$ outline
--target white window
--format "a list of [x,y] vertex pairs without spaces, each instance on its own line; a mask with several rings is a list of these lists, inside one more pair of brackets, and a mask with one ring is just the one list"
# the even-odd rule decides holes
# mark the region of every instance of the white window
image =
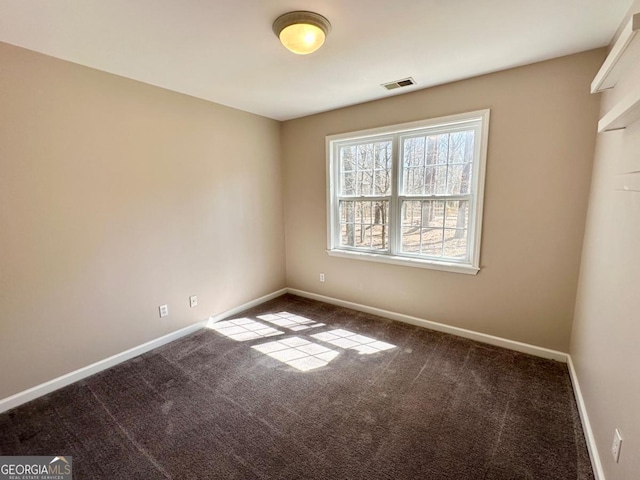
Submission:
[[489,109],[469,113],[376,129],[337,135],[327,137],[328,223],[328,253],[332,255],[474,274],[479,271],[480,242],[484,179],[488,135]]

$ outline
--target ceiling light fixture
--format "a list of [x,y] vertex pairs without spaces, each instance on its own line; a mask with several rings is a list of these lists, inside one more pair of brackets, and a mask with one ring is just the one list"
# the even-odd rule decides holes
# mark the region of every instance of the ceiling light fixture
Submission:
[[294,11],[282,15],[275,20],[273,24],[273,31],[287,49],[294,53],[302,55],[310,54],[320,48],[323,44],[327,35],[331,29],[331,24],[326,18],[316,13],[305,11]]

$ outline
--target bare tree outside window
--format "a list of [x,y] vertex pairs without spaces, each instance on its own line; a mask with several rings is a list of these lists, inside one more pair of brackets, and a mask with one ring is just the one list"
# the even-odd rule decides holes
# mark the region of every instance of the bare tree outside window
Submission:
[[[337,135],[329,138],[330,153],[328,166],[331,177],[329,204],[329,252],[336,250],[357,253],[376,253],[371,258],[380,259],[380,255],[389,255],[405,264],[412,259],[437,264],[437,268],[476,274],[479,269],[479,234],[482,209],[482,194],[489,112],[485,110],[438,119],[431,120],[371,131]],[[460,268],[448,267],[454,263],[465,266]]]
[[402,246],[404,252],[426,254],[431,256],[456,257],[466,256],[468,200],[459,200],[455,202],[446,202],[427,199],[435,196],[456,195],[469,195],[473,155],[474,130],[449,133],[408,137],[403,140],[403,193],[405,197],[420,199],[419,203],[412,200],[405,200],[402,209]]
[[[388,217],[392,170],[392,146],[390,141],[382,141],[340,147],[340,164],[341,194],[343,198],[340,203],[341,229],[341,244],[346,246],[367,248],[375,250],[386,250],[388,246]],[[352,196],[353,200],[345,198]]]

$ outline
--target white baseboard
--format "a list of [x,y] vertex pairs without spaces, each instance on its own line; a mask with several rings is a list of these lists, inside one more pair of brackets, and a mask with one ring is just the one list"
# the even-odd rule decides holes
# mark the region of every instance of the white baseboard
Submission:
[[288,288],[287,292],[296,295],[356,310],[434,330],[521,352],[544,358],[556,360],[567,364],[576,400],[594,474],[595,480],[606,480],[603,471],[595,440],[574,366],[570,355],[566,353],[468,330],[389,311],[304,291],[296,289]]
[[4,412],[37,398],[45,395],[54,391],[130,359],[203,328],[204,322],[197,323],[117,354],[51,380],[0,400],[0,413]]
[[579,383],[576,370],[570,355],[568,358],[568,367],[571,380],[585,437],[590,458],[594,473],[595,480],[605,480],[605,477],[590,421]]
[[291,288],[284,288],[211,317],[206,321],[195,324],[115,355],[26,390],[0,400],[0,413],[4,412],[37,398],[147,352],[201,329],[208,323],[219,321],[287,293],[328,303],[430,329],[541,357],[567,363],[579,411],[596,480],[605,480],[600,459],[573,363],[570,356],[566,353],[443,324],[356,303]]
[[279,290],[241,305],[229,310],[213,316],[209,317],[208,321],[204,323],[206,324],[222,320],[243,311],[261,304],[285,294],[288,290],[287,287]]
[[206,321],[200,322],[163,336],[74,371],[0,400],[0,413],[4,412],[78,381],[107,369],[194,332],[204,327],[208,321],[217,321],[270,300],[286,293],[286,289],[282,289],[211,317]]
[[507,339],[452,326],[415,317],[368,306],[291,288],[286,288],[287,292],[299,296],[316,300],[391,319],[437,331],[454,335],[478,341],[484,343],[548,359],[552,359],[561,362],[566,363],[568,359],[568,354],[566,353]]

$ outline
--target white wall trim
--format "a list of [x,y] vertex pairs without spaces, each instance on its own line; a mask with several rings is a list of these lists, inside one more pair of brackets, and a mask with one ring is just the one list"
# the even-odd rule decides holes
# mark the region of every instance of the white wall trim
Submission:
[[416,258],[412,258],[386,254],[379,254],[368,252],[362,252],[347,250],[334,249],[332,250],[327,250],[327,254],[331,256],[382,263],[412,267],[430,269],[463,274],[476,275],[481,269],[469,265],[441,262]]
[[454,335],[505,348],[512,350],[562,362],[567,364],[580,417],[594,474],[595,480],[606,480],[582,393],[579,384],[576,371],[570,355],[566,353],[490,335],[422,319],[381,309],[318,294],[291,288],[286,288],[288,293],[368,313],[437,331]]
[[605,477],[593,432],[580,386],[574,364],[569,355],[567,363],[574,393],[576,400],[590,458],[594,474],[595,480],[605,480]]
[[528,354],[565,363],[568,361],[568,354],[566,353],[520,342],[473,331],[390,311],[338,299],[322,295],[291,288],[287,288],[287,292],[299,296],[316,300],[391,319],[433,330],[478,341],[482,343],[493,345]]
[[209,323],[216,322],[224,319],[248,309],[249,309],[285,294],[289,290],[286,288],[284,288],[266,295],[238,306],[226,311],[216,315],[211,316],[204,324],[203,326]]
[[0,400],[0,413],[4,412],[78,381],[107,369],[192,333],[204,327],[208,321],[217,321],[263,303],[286,293],[287,289],[282,289],[211,317],[207,320],[199,322],[127,350],[51,380]]
[[199,322],[195,324],[181,329],[166,335],[94,363],[18,393],[6,398],[0,400],[0,413],[4,412],[73,383],[135,357],[184,336],[203,328],[205,322]]
[[4,412],[102,371],[194,332],[204,327],[207,323],[219,321],[288,293],[340,306],[441,332],[446,333],[513,350],[545,358],[567,363],[585,435],[586,441],[596,480],[606,480],[603,471],[595,440],[574,366],[570,356],[566,353],[511,340],[444,324],[322,295],[291,288],[284,288],[272,293],[212,316],[206,320],[181,329],[82,368],[0,400],[0,413]]

